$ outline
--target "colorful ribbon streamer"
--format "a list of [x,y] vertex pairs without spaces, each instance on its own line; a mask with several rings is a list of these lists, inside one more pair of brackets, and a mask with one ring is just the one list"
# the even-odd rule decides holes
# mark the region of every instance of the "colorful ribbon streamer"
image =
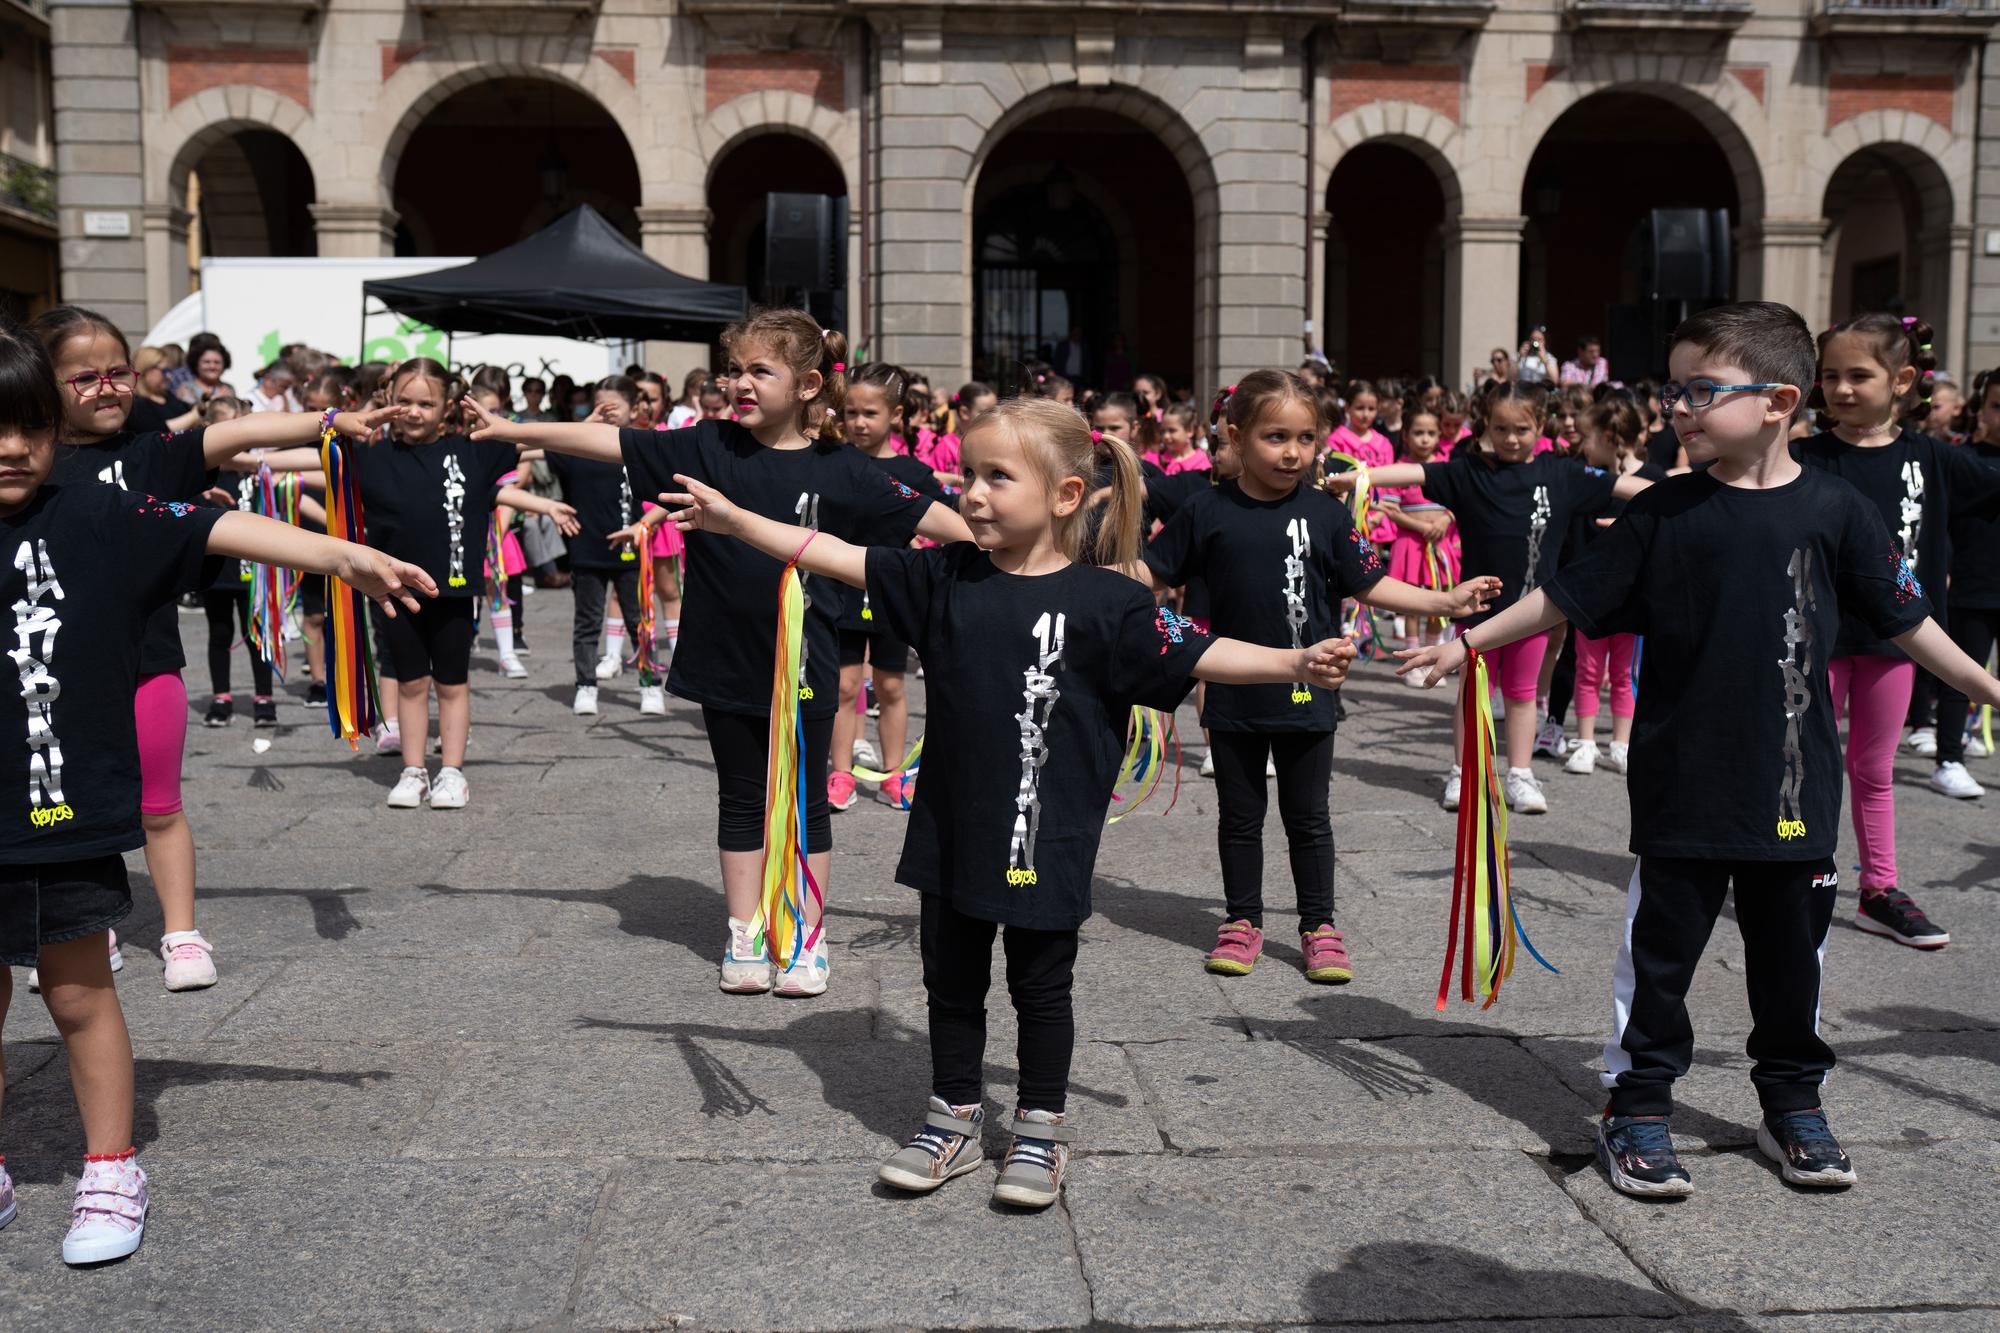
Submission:
[[[367,630],[366,599],[336,576],[328,575],[326,622],[327,706],[330,727],[334,735],[358,749],[358,739],[372,734],[379,721],[380,703],[372,640]],[[357,482],[349,468],[344,449],[330,425],[323,430],[320,443],[321,464],[326,480],[326,527],[330,535],[358,544],[365,544],[365,522]]]
[[1488,673],[1484,655],[1468,647],[1461,698],[1464,725],[1460,761],[1462,783],[1446,956],[1436,999],[1438,1011],[1447,1007],[1455,961],[1461,954],[1460,979],[1462,1000],[1471,1002],[1484,995],[1484,1007],[1491,1007],[1514,964],[1516,939],[1550,973],[1559,971],[1538,953],[1522,927],[1512,899],[1508,844],[1508,813],[1498,776],[1494,745],[1495,732]]
[[804,772],[805,752],[800,680],[804,649],[804,593],[795,558],[781,573],[770,720],[763,890],[752,929],[775,965],[788,968],[818,943],[824,923],[807,924],[807,897],[816,909],[823,904],[822,892],[807,864],[805,798],[809,780],[824,780]]
[[902,780],[901,798],[898,808],[909,810],[914,802],[916,781],[921,768],[921,757],[924,746],[924,738],[920,736],[899,765],[890,770],[878,770],[858,765],[851,770],[854,778],[880,784],[892,777],[900,776]]
[[[284,567],[245,561],[241,563],[243,580],[249,584],[248,642],[282,681],[287,673],[283,631],[285,619],[296,599],[297,574]],[[270,468],[261,465],[250,486],[250,508],[255,512],[295,526],[298,521],[298,487],[295,475],[274,476]]]
[[1112,802],[1121,807],[1106,818],[1107,825],[1115,824],[1136,811],[1156,790],[1169,766],[1166,757],[1169,744],[1173,750],[1174,787],[1168,803],[1161,815],[1169,813],[1177,801],[1180,782],[1179,743],[1177,728],[1173,717],[1151,708],[1134,706],[1127,748],[1112,794]]
[[628,662],[638,670],[642,685],[652,685],[660,674],[657,658],[657,623],[655,562],[642,547],[637,554],[637,595],[640,605],[636,614],[632,608],[624,608],[632,654]]

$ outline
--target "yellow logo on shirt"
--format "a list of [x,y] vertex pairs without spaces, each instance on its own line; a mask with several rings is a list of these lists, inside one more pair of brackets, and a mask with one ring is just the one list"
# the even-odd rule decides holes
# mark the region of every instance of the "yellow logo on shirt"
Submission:
[[811,701],[814,697],[814,691],[811,686],[808,685],[799,687],[798,698],[803,701]]
[[454,588],[467,586],[468,581],[467,578],[461,575],[448,578],[448,586]]
[[1291,691],[1291,701],[1295,704],[1303,704],[1312,702],[1312,693],[1308,687],[1298,686]]
[[1806,835],[1805,823],[1801,820],[1786,820],[1782,819],[1777,822],[1777,836],[1782,840],[1789,840],[1801,838]]
[[1032,868],[1011,867],[1006,873],[1007,883],[1011,886],[1033,886],[1037,884],[1037,872]]
[[38,807],[30,810],[30,823],[38,828],[47,828],[64,821],[74,818],[74,813],[70,804],[64,803],[51,807]]

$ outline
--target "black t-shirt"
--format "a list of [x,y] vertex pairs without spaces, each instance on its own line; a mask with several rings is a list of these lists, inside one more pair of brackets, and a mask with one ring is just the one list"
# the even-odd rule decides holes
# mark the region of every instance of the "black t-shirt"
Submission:
[[1463,618],[1463,626],[1481,623],[1546,582],[1555,574],[1572,517],[1602,514],[1612,500],[1616,477],[1572,459],[1546,452],[1520,464],[1496,463],[1469,447],[1446,462],[1424,463],[1424,496],[1452,510],[1461,539],[1461,568],[1466,576],[1491,575],[1501,578],[1503,589],[1486,612]]
[[515,444],[448,434],[428,444],[410,445],[395,437],[366,444],[352,443],[344,450],[360,494],[365,535],[369,546],[425,569],[436,582],[439,597],[477,598],[483,594],[487,535],[500,478],[518,466]]
[[185,414],[188,409],[183,404],[165,405],[157,404],[142,395],[135,394],[125,425],[125,433],[144,434],[165,432],[174,418]]
[[45,485],[23,511],[0,519],[0,603],[14,608],[13,659],[19,684],[0,693],[0,738],[0,787],[0,803],[12,812],[0,819],[0,863],[71,862],[136,849],[145,842],[139,814],[140,783],[133,701],[146,616],[196,580],[210,531],[224,511],[211,505],[149,497],[97,484]]
[[553,453],[547,455],[548,468],[560,484],[565,501],[575,508],[581,531],[567,541],[570,562],[573,568],[604,571],[636,567],[641,554],[629,545],[614,551],[608,544],[609,534],[637,522],[643,511],[627,470],[622,464]]
[[[1144,528],[1150,534],[1156,525],[1164,525],[1187,501],[1219,484],[1210,469],[1169,474],[1145,475],[1146,492]],[[1182,612],[1199,623],[1206,624],[1212,613],[1212,600],[1208,583],[1199,573],[1193,573],[1182,585]]]
[[[677,431],[620,430],[624,459],[642,501],[679,489],[672,479],[676,472],[705,481],[747,512],[821,531],[863,545],[906,546],[933,502],[872,464],[857,449],[828,440],[790,451],[767,448],[735,421],[703,420]],[[726,712],[765,715],[770,709],[779,580],[785,564],[740,541],[695,530],[685,534],[687,552],[680,650],[675,653],[667,684],[676,695]],[[803,580],[807,608],[800,698],[805,716],[831,716],[838,708],[838,660],[835,621],[845,600],[839,583],[810,575]]]
[[[1948,530],[1952,517],[1973,513],[1991,516],[2000,508],[2000,470],[1975,453],[1953,447],[1931,437],[1904,430],[1891,444],[1867,449],[1844,442],[1828,430],[1798,443],[1798,455],[1804,463],[1844,478],[1876,507],[1896,549],[1920,584],[1943,595],[1955,564]],[[1857,617],[1845,617],[1832,655],[1906,658],[1904,653]]]
[[[1950,517],[1948,528],[1952,551],[1949,589],[1947,597],[1948,605],[1984,609],[2000,608],[2000,510],[1989,506],[1971,506]],[[2000,469],[2000,445],[1977,442],[1959,446],[1958,451],[1971,455],[1990,469]]]
[[[56,445],[48,485],[75,487],[90,483],[107,483],[135,493],[176,500],[197,500],[207,487],[207,468],[203,447],[204,429],[136,434],[124,430],[95,445]],[[187,664],[180,638],[177,611],[170,597],[151,611],[144,628],[136,669],[141,676],[181,670]],[[201,586],[201,571],[196,569],[180,592]]]
[[[928,466],[908,454],[892,453],[884,456],[862,455],[891,476],[916,492],[954,509],[958,506],[956,497],[947,494]],[[837,627],[843,631],[879,634],[884,632],[873,615],[865,590],[841,585],[838,590],[842,603],[837,619]]]
[[1005,574],[971,542],[921,550],[878,548],[867,553],[867,582],[873,607],[892,635],[913,645],[926,663],[929,700],[924,760],[897,875],[898,883],[947,898],[954,910],[984,920],[1039,930],[1074,930],[1088,917],[1094,861],[1123,754],[1131,706],[1175,709],[1192,686],[1191,672],[1211,641],[1128,577],[1080,562],[1035,578]]
[[[1355,529],[1347,506],[1309,484],[1301,484],[1282,500],[1262,501],[1249,497],[1233,479],[1195,496],[1178,511],[1146,550],[1145,559],[1158,578],[1174,586],[1200,573],[1212,590],[1210,625],[1213,634],[1271,647],[1306,647],[1340,633],[1340,600],[1363,594],[1386,574],[1374,545]],[[1335,692],[1302,681],[1286,685],[1209,685],[1201,722],[1210,729],[1233,732],[1332,732],[1337,722]]]
[[1922,589],[1897,558],[1876,510],[1850,484],[1808,467],[1791,483],[1764,491],[1727,486],[1705,472],[1672,477],[1637,496],[1585,559],[1559,575],[1544,591],[1578,631],[1593,638],[1621,632],[1645,635],[1645,669],[1633,731],[1628,775],[1633,853],[1644,856],[1793,861],[1833,855],[1843,790],[1840,740],[1830,701],[1827,663],[1843,614],[1857,617],[1883,639],[1909,631],[1931,613]]
[[[1600,521],[1604,519],[1615,519],[1623,514],[1628,502],[1614,497],[1599,515],[1578,514],[1572,518],[1569,531],[1559,562],[1559,568],[1565,568],[1583,558],[1588,552],[1589,547],[1608,530]],[[1664,480],[1668,474],[1667,470],[1646,461],[1630,474],[1655,483]]]
[[[212,558],[205,562],[205,572],[212,568],[214,575],[208,586],[215,590],[249,594],[256,565],[233,558]],[[251,511],[258,485],[256,474],[224,470],[219,473],[214,482],[215,488],[228,492],[236,498],[228,508]]]
[[1679,464],[1680,443],[1677,433],[1669,426],[1664,426],[1648,435],[1644,446],[1648,463],[1667,473]]

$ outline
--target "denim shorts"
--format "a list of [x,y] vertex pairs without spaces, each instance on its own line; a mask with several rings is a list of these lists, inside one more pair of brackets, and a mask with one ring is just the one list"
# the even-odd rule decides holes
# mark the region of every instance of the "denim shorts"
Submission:
[[86,937],[109,929],[131,912],[132,899],[123,855],[111,854],[78,861],[0,865],[0,964],[27,967],[36,967],[41,947]]

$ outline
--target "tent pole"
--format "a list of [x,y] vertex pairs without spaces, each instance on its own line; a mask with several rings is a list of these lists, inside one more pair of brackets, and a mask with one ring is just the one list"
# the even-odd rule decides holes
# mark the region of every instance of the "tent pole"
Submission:
[[368,299],[364,289],[361,298],[361,308],[359,346],[355,363],[357,367],[365,362],[367,345],[366,328]]

